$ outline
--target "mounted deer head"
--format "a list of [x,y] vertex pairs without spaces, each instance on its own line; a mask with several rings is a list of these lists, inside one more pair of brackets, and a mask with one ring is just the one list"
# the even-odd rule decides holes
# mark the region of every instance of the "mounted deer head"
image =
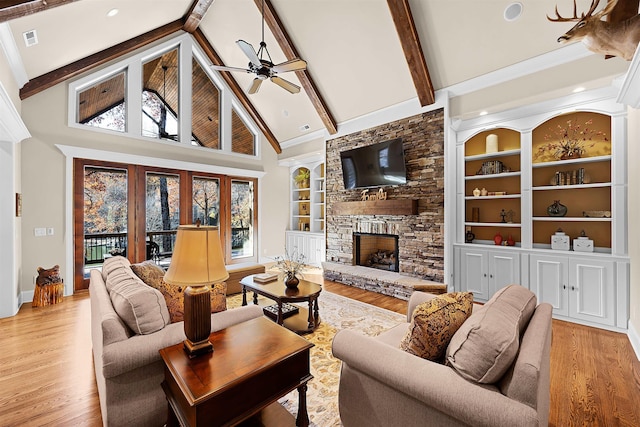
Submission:
[[565,18],[559,14],[557,4],[555,10],[556,18],[546,17],[551,22],[578,22],[575,26],[557,39],[558,43],[563,43],[581,40],[589,50],[607,55],[617,56],[631,61],[640,40],[640,15],[636,15],[624,21],[616,23],[609,23],[600,19],[609,14],[615,7],[619,0],[612,0],[600,11],[594,14],[600,0],[592,0],[591,6],[588,12],[578,18],[576,0],[574,0],[574,6],[573,17]]

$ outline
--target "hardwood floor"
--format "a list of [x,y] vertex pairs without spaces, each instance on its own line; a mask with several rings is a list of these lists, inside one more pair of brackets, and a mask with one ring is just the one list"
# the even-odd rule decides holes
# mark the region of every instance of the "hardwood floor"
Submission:
[[[94,379],[90,334],[90,307],[88,293],[66,298],[62,304],[34,309],[28,303],[22,306],[17,316],[0,320],[0,426],[101,426],[101,419],[97,391]],[[626,335],[554,320],[551,360],[551,391],[550,426],[640,426],[640,366]],[[404,314],[407,306],[406,301],[331,282],[325,281],[325,290]]]

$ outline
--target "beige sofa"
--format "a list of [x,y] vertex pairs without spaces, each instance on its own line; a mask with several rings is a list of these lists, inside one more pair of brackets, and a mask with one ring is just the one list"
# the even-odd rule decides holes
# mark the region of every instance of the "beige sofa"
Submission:
[[[138,279],[125,260],[117,266],[105,264],[102,273],[95,269],[91,271],[89,292],[91,303],[91,329],[95,372],[104,426],[164,426],[167,415],[167,402],[160,385],[164,377],[164,368],[158,350],[179,343],[185,339],[182,322],[169,324],[166,304],[161,294]],[[258,306],[251,305],[221,312],[211,315],[212,330],[218,330],[262,315],[262,311]],[[121,312],[127,311],[126,315],[120,316],[114,306]],[[133,333],[138,328],[145,334]],[[141,311],[154,312],[149,316]],[[142,294],[136,292],[131,289],[141,290]]]
[[[404,351],[399,347],[411,320],[413,309],[419,304],[435,296],[415,291],[409,302],[407,321],[375,338],[369,337],[347,330],[338,331],[333,342],[333,353],[342,363],[339,391],[339,406],[341,419],[345,427],[406,426],[547,426],[549,407],[551,321],[552,307],[545,303],[536,306],[535,299],[529,302],[529,313],[519,316],[512,335],[518,340],[514,352],[515,361],[505,363],[506,374],[490,384],[482,384],[468,379],[451,366],[426,360]],[[491,327],[499,326],[505,322],[503,312],[515,313],[512,308],[501,305],[493,299],[481,307],[475,306],[472,314],[455,333],[447,350],[447,361],[454,354],[450,347],[459,345],[485,322],[492,322]],[[485,359],[491,345],[480,345],[467,355],[471,359]],[[519,299],[531,292],[520,286],[513,285]],[[518,337],[518,327],[522,332]]]

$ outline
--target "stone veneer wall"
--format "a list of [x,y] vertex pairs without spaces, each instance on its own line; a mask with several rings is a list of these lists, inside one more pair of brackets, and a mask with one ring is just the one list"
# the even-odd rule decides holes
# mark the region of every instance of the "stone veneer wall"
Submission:
[[[326,213],[327,261],[348,265],[353,265],[353,232],[394,234],[399,236],[399,268],[401,274],[443,283],[444,279],[444,111],[439,109],[327,141],[326,152]],[[332,205],[337,202],[361,200],[361,189],[344,190],[339,152],[344,150],[369,145],[399,137],[403,140],[407,170],[407,185],[384,187],[388,199],[418,199],[418,215],[333,215]]]

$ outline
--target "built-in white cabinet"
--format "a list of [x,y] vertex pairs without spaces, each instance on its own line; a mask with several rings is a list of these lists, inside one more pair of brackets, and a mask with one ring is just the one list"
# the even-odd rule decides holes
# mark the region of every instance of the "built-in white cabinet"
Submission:
[[614,327],[616,320],[616,298],[615,263],[611,261],[583,258],[541,255],[533,254],[530,258],[531,285],[540,302],[548,302],[553,306],[556,317],[565,317]]
[[290,223],[286,235],[286,249],[290,255],[296,252],[304,255],[305,263],[319,267],[325,258],[325,167],[323,159],[316,159],[303,162],[287,163],[290,171]]
[[[499,289],[508,283],[519,283],[536,293],[538,301],[552,303],[556,318],[617,330],[626,330],[629,316],[629,278],[628,235],[627,179],[627,128],[625,107],[616,102],[616,94],[584,93],[520,108],[453,123],[452,139],[456,149],[447,160],[454,186],[446,186],[448,198],[456,200],[446,218],[455,218],[455,225],[446,227],[452,232],[453,280],[455,289],[473,291],[475,300],[486,301]],[[550,244],[559,229],[570,238],[568,248]],[[582,236],[587,238],[592,251],[585,253],[585,246],[573,245]]]
[[295,231],[286,231],[286,243],[287,251],[291,254],[295,251],[304,255],[306,264],[317,266],[320,266],[325,257],[325,241],[324,234]]
[[460,282],[457,288],[462,291],[466,291],[473,292],[475,301],[485,302],[499,289],[510,284],[521,284],[520,271],[520,257],[518,253],[508,251],[492,250],[487,250],[475,248],[462,248],[459,252],[459,272]]

